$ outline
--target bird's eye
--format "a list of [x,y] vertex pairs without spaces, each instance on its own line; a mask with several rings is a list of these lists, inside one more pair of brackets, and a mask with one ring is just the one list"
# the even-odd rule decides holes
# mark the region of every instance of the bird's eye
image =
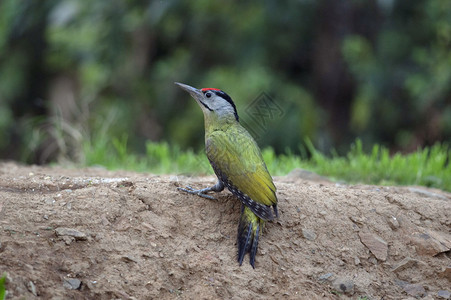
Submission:
[[211,96],[211,94],[212,93],[208,92],[204,95],[208,98],[212,97]]

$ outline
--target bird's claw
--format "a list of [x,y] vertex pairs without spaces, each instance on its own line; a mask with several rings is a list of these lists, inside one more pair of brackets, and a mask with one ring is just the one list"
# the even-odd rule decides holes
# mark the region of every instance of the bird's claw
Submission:
[[194,189],[190,186],[186,186],[186,188],[184,188],[178,187],[177,189],[188,193],[191,194],[195,195],[208,199],[212,200],[216,200],[217,199],[212,196],[205,194],[203,189],[199,189],[199,190]]

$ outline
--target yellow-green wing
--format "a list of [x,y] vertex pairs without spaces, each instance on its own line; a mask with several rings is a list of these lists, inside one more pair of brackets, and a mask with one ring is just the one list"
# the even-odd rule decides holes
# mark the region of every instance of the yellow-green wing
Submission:
[[277,206],[276,188],[263,160],[259,149],[255,141],[245,129],[238,124],[228,128],[227,131],[214,131],[206,136],[206,152],[212,166],[217,176],[228,188],[235,195],[259,217],[266,220],[270,220],[274,218],[271,207],[274,207],[277,215],[276,204]]

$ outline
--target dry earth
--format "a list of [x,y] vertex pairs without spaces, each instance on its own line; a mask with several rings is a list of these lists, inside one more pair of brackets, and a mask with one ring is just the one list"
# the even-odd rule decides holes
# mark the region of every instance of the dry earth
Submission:
[[98,168],[82,169],[67,169],[56,167],[23,166],[0,162],[0,272],[7,272],[7,299],[181,299],[347,299],[449,299],[451,290],[451,193],[420,187],[389,187],[337,184],[300,170],[288,176],[274,178],[278,190],[280,218],[275,222],[268,223],[260,241],[255,270],[246,262],[240,267],[236,261],[236,235],[240,203],[225,190],[213,201],[179,192],[176,187],[190,184],[196,187],[205,187],[216,182],[213,177],[162,176],[121,171],[113,172]]

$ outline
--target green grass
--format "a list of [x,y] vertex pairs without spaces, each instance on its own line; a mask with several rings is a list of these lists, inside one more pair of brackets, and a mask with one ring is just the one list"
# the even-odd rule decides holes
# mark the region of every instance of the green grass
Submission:
[[352,146],[346,157],[340,157],[335,154],[328,158],[314,149],[313,145],[307,144],[312,155],[311,159],[306,162],[306,168],[322,175],[328,176],[336,180],[343,180],[353,183],[359,182],[366,183],[388,185],[419,185],[438,188],[451,191],[451,173],[450,150],[448,145],[442,144],[436,144],[429,148],[419,149],[412,153],[404,155],[397,153],[391,156],[387,148],[376,145],[373,146],[371,153],[365,153],[362,149],[362,144],[359,139]]
[[[388,148],[375,145],[370,153],[364,153],[361,141],[357,140],[351,147],[346,157],[335,154],[327,156],[316,150],[310,141],[306,141],[306,147],[301,148],[301,153],[310,153],[307,159],[295,154],[276,155],[271,148],[266,148],[262,152],[265,161],[271,174],[275,176],[285,175],[296,168],[302,168],[330,178],[337,181],[343,181],[351,183],[361,183],[387,185],[421,185],[451,191],[451,167],[449,146],[444,144],[437,144],[432,147],[418,150],[412,153],[404,155],[398,154],[390,155]],[[127,144],[127,137],[110,141],[99,139],[94,143],[84,144],[84,166],[100,165],[110,169],[123,169],[161,174],[213,174],[204,152],[182,151],[178,146],[172,146],[164,142],[158,143],[150,142],[146,143],[146,155],[137,155],[129,152]]]
[[0,279],[0,300],[4,300],[6,297],[6,292],[7,294],[6,287],[6,279],[7,275],[5,272],[2,277]]

